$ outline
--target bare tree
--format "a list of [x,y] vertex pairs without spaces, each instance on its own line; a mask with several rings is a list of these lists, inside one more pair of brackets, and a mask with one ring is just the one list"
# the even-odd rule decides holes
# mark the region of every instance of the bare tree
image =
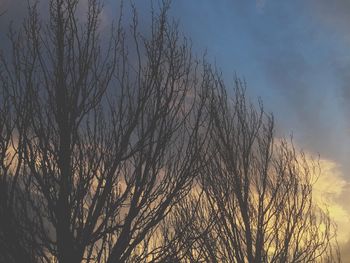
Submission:
[[177,207],[174,214],[169,220],[166,235],[171,237],[167,243],[173,243],[173,250],[169,252],[169,258],[176,256],[179,262],[339,262],[340,258],[335,236],[335,227],[326,211],[319,208],[312,198],[312,187],[320,172],[317,162],[306,157],[302,152],[298,153],[292,144],[283,139],[275,142],[273,116],[264,112],[262,105],[257,109],[245,99],[245,84],[237,79],[235,84],[236,88],[231,101],[227,95],[221,78],[214,73],[216,81],[213,91],[213,96],[207,108],[212,118],[212,124],[210,130],[210,151],[203,157],[207,166],[198,184],[197,194],[190,196]]
[[[53,257],[62,262],[135,262],[147,259],[148,248],[141,244],[164,217],[187,193],[200,168],[200,159],[198,153],[202,151],[205,135],[201,129],[204,100],[197,95],[201,88],[196,72],[197,66],[186,40],[182,40],[176,25],[167,19],[168,2],[163,3],[158,13],[153,12],[150,37],[140,34],[138,30],[138,16],[134,7],[130,34],[122,28],[120,20],[112,26],[110,38],[106,41],[99,36],[99,17],[103,7],[98,0],[89,0],[85,20],[79,23],[77,15],[80,0],[50,0],[49,5],[49,22],[41,21],[35,5],[29,5],[29,16],[19,33],[10,32],[13,53],[1,55],[1,84],[9,90],[14,113],[17,119],[14,131],[8,134],[10,140],[20,134],[20,143],[13,146],[21,163],[18,173],[33,218],[37,218],[38,241],[45,251],[46,261]],[[128,54],[131,50],[135,54],[130,61]]]
[[[222,79],[206,64],[200,64],[192,55],[189,42],[179,34],[177,23],[168,20],[169,2],[164,1],[157,12],[152,8],[150,33],[139,33],[137,9],[133,6],[130,30],[124,30],[122,12],[107,34],[100,28],[100,18],[103,6],[99,0],[87,0],[86,17],[78,17],[79,0],[50,0],[48,20],[41,20],[36,3],[28,6],[29,15],[20,31],[9,30],[12,51],[0,55],[1,110],[0,114],[1,148],[1,213],[10,208],[14,213],[7,218],[1,216],[0,245],[9,251],[6,261],[20,262],[15,256],[41,262],[115,262],[310,262],[333,259],[333,227],[328,215],[312,202],[313,177],[318,167],[284,141],[274,143],[273,118],[265,113],[262,106],[257,110],[246,101],[242,83],[237,80],[233,101],[229,101]],[[24,249],[16,256],[7,229],[14,229],[16,240]]]
[[29,208],[26,204],[26,195],[24,191],[20,175],[23,161],[23,155],[22,148],[18,146],[22,143],[23,133],[16,129],[18,122],[18,117],[14,112],[8,85],[2,85],[0,92],[0,227],[0,250],[2,251],[0,258],[0,262],[38,262],[40,257],[44,257],[43,251],[38,242],[36,232],[36,220],[31,216],[31,212]]

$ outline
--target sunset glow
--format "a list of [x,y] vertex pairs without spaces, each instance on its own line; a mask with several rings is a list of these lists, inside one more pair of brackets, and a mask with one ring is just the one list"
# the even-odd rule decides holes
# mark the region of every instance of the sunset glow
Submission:
[[48,263],[53,258],[60,263],[221,262],[225,263],[252,262],[258,263],[277,262],[350,262],[350,0],[274,1],[270,0],[132,1],[110,0],[0,0],[0,252],[0,262]]

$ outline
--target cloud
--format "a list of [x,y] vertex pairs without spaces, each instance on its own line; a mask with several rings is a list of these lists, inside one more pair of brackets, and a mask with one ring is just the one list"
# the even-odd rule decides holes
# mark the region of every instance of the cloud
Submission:
[[349,263],[350,261],[350,240],[344,244],[340,244],[340,253],[342,256],[342,262],[347,263]]
[[[350,36],[349,26],[350,22],[350,1],[346,0],[335,0],[331,1],[323,0],[311,0],[307,2],[309,14],[313,19],[314,22],[334,44],[332,48],[329,51],[328,62],[329,60],[329,66],[328,70],[332,72],[337,80],[335,84],[338,92],[338,100],[344,111],[345,116],[348,121],[350,115],[350,58],[349,54]],[[350,124],[349,120],[347,124],[348,128]]]
[[[344,132],[344,123],[339,106],[334,98],[338,92],[326,82],[327,74],[320,74],[321,69],[313,65],[308,57],[290,44],[283,47],[276,47],[273,53],[265,53],[260,59],[262,73],[264,74],[265,81],[270,84],[267,93],[273,94],[272,99],[267,102],[267,106],[276,114],[278,130],[283,133],[293,133],[297,141],[305,149],[316,154],[320,153],[323,157],[337,160],[344,155],[345,149],[341,148],[346,145],[346,135]],[[344,144],[339,145],[340,139]]]
[[[348,48],[344,49],[338,48],[343,45],[339,39],[333,39],[331,29],[325,29],[325,22],[321,21],[321,15],[311,14],[311,4],[297,2],[279,3],[271,1],[265,6],[264,15],[259,18],[259,23],[254,23],[251,33],[255,44],[254,48],[255,58],[258,64],[258,74],[262,75],[258,83],[254,83],[254,79],[248,79],[248,85],[252,87],[257,86],[262,97],[268,109],[274,113],[276,118],[277,131],[284,135],[293,133],[296,141],[306,150],[315,154],[319,154],[324,158],[335,160],[343,165],[339,166],[345,177],[350,179],[350,164],[347,160],[350,150],[350,58],[348,54]],[[334,3],[321,0],[322,5],[330,5]],[[343,9],[350,5],[340,1]],[[315,5],[318,1],[312,1]]]
[[335,0],[331,1],[325,0],[311,0],[306,2],[309,9],[310,15],[317,19],[319,24],[322,24],[330,27],[332,31],[336,31],[342,34],[346,33],[344,36],[350,40],[349,36],[350,37],[348,29],[349,24],[350,20],[350,1],[346,0]]
[[[311,154],[320,153],[323,173],[315,187],[315,193],[322,197],[320,201],[327,199],[330,204],[330,212],[337,218],[341,236],[349,234],[350,188],[350,163],[348,159],[350,155],[350,66],[349,48],[350,42],[350,0],[271,1],[265,0],[248,1],[228,0],[213,4],[211,1],[203,1],[200,6],[195,1],[174,1],[171,13],[178,18],[187,35],[193,37],[194,51],[208,48],[208,54],[216,57],[219,67],[223,65],[230,75],[235,70],[247,76],[248,88],[254,94],[262,97],[268,110],[275,113],[278,127],[285,135],[293,132],[295,141]],[[0,18],[0,40],[4,36],[9,22],[20,23],[25,16],[27,1],[21,0],[0,0],[0,13],[4,9],[8,11]],[[137,2],[140,18],[140,30],[146,33],[149,28],[149,3],[145,1]],[[109,19],[118,15],[117,0],[106,0],[101,26],[108,25]],[[81,0],[82,5],[79,11],[80,16],[85,15],[87,0]],[[41,0],[45,12],[47,13],[47,1]],[[130,12],[123,15],[127,21],[130,17]],[[350,252],[350,240],[347,246]],[[327,192],[321,195],[322,191]]]
[[256,7],[258,11],[262,13],[264,10],[266,4],[266,0],[256,0]]
[[348,193],[349,183],[345,179],[343,174],[339,166],[336,162],[329,160],[325,159],[321,159],[320,162],[321,171],[321,175],[318,179],[314,186],[313,196],[316,203],[323,207],[327,208],[331,217],[337,225],[339,230],[337,234],[338,240],[342,246],[349,241],[350,233],[350,206],[349,208],[350,196],[346,193]]

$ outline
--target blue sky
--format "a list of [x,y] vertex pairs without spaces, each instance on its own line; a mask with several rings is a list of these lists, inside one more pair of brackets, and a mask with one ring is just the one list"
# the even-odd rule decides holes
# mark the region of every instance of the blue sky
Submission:
[[[181,30],[192,40],[194,52],[199,56],[206,50],[208,59],[217,65],[221,70],[228,86],[230,86],[235,74],[247,81],[249,94],[253,102],[258,97],[262,97],[266,110],[274,113],[276,121],[276,137],[293,135],[296,145],[312,155],[319,154],[321,159],[331,164],[329,180],[341,182],[339,191],[334,195],[334,202],[345,211],[341,216],[350,215],[350,161],[350,21],[350,0],[296,0],[292,1],[270,0],[173,0],[171,15],[179,21]],[[0,20],[0,38],[4,37],[5,21],[10,21],[22,16],[25,0],[0,0],[0,8],[4,8],[8,11]],[[108,18],[117,14],[117,0],[107,0],[104,15]],[[141,20],[149,15],[150,9],[149,1],[136,1]],[[350,225],[349,218],[341,218],[344,225]],[[350,228],[344,229],[339,230],[350,234]],[[140,25],[147,29],[147,23]]]
[[235,72],[247,81],[249,94],[253,100],[258,96],[262,98],[266,109],[273,112],[276,118],[277,136],[288,136],[292,133],[297,145],[312,154],[319,154],[323,158],[336,162],[344,177],[349,181],[350,131],[350,55],[349,51],[350,37],[347,27],[350,22],[350,1],[328,1],[324,0],[298,1],[287,1],[267,0],[263,2],[232,0],[211,1],[207,0],[197,1],[178,0],[173,3],[173,16],[178,18],[186,35],[190,35],[196,50],[202,51],[206,49],[209,56],[222,70],[229,86]]
[[322,155],[326,158],[341,160],[343,166],[347,165],[345,156],[350,149],[348,131],[350,124],[348,119],[347,98],[343,97],[346,88],[347,67],[350,60],[346,57],[348,44],[342,34],[347,33],[337,29],[338,24],[333,25],[322,20],[321,9],[315,9],[314,3],[303,1],[266,1],[260,4],[252,1],[225,0],[217,1],[191,1],[174,1],[173,8],[174,16],[178,18],[185,33],[191,37],[196,50],[202,51],[207,50],[208,55],[221,69],[229,85],[235,72],[241,77],[246,79],[248,86],[248,90],[252,98],[259,96],[263,99],[266,109],[275,113],[278,132],[284,135],[293,134],[297,143],[307,150]]

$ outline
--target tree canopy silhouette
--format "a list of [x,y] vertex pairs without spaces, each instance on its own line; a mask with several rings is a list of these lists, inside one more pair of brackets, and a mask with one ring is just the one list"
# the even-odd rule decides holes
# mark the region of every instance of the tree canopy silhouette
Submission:
[[197,180],[199,187],[175,208],[175,212],[169,218],[163,236],[172,235],[174,240],[173,250],[168,253],[170,258],[176,255],[184,262],[340,262],[340,256],[335,237],[336,229],[326,210],[322,210],[313,200],[312,192],[313,186],[320,174],[320,167],[316,160],[312,160],[302,152],[297,152],[292,143],[284,139],[275,141],[273,116],[264,111],[262,104],[257,108],[248,102],[245,96],[245,84],[237,79],[235,85],[235,95],[232,100],[227,97],[225,86],[221,80],[217,78],[218,88],[206,108],[213,119],[209,134],[209,150],[202,157],[205,161],[206,167]]
[[[273,141],[273,119],[262,110],[247,105],[244,92],[239,88],[234,91],[233,101],[229,101],[225,87],[218,74],[205,62],[193,57],[189,41],[180,33],[176,22],[167,17],[171,2],[165,1],[151,12],[150,31],[146,33],[139,32],[137,9],[132,5],[130,29],[123,24],[123,7],[107,33],[101,34],[100,19],[103,6],[99,0],[87,0],[86,17],[78,17],[81,0],[49,0],[48,19],[41,18],[36,3],[28,5],[28,17],[19,31],[9,30],[11,52],[0,53],[0,80],[1,86],[0,113],[1,195],[0,249],[6,252],[0,255],[1,261],[26,262],[108,262],[308,262],[321,258],[331,259],[333,234],[331,219],[312,202],[311,166],[305,159],[297,160],[297,153],[282,143],[278,147]],[[21,248],[15,249],[15,242]]]

